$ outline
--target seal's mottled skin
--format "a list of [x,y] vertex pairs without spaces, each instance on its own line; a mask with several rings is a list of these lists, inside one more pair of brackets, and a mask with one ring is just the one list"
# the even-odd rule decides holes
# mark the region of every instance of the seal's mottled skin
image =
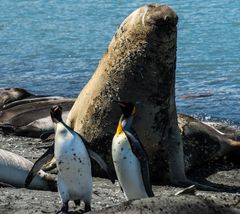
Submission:
[[108,48],[91,79],[81,92],[69,114],[67,123],[78,132],[100,152],[105,154],[111,163],[110,150],[111,144],[120,114],[118,107],[111,101],[114,99],[120,99],[134,102],[139,101],[140,103],[137,107],[137,111],[133,126],[147,151],[150,155],[150,161],[151,177],[156,180],[164,180],[165,178],[179,180],[185,179],[181,138],[177,126],[177,119],[175,103],[175,78],[176,56],[176,37],[177,31],[176,26],[178,18],[174,10],[165,5],[154,4],[141,7],[128,16],[119,27]]
[[[228,136],[216,129],[190,116],[182,114],[178,114],[178,122],[181,133],[184,143],[185,170],[188,170],[206,163],[219,158],[233,151],[239,154],[240,150],[240,141],[237,139],[232,139]],[[221,127],[219,123],[218,127],[220,130]],[[238,155],[238,160],[240,160],[239,157]],[[231,131],[234,133],[234,130]],[[232,156],[235,154],[231,154]],[[225,127],[226,130],[226,124]]]

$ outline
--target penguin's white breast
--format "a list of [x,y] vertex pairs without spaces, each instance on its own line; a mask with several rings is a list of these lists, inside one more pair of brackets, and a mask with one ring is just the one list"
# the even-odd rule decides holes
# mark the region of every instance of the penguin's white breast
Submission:
[[118,179],[124,191],[125,195],[128,199],[133,199],[147,197],[147,196],[143,182],[142,177],[141,171],[140,164],[138,160],[132,151],[126,135],[123,133],[119,135],[115,135],[112,145],[112,156],[114,164]]
[[82,141],[80,137],[75,133],[68,130],[61,126],[57,128],[55,139],[55,154],[57,166],[59,172],[58,176],[62,177],[59,180],[63,181],[67,189],[71,199],[82,197],[87,193],[91,192],[92,184],[91,165],[89,156],[85,146]]

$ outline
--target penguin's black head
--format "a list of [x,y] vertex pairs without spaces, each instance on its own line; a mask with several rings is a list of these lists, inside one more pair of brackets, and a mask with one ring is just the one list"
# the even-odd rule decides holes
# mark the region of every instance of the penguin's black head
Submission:
[[122,111],[124,118],[127,118],[135,114],[135,106],[132,102],[122,101],[113,101],[117,103],[118,103]]
[[54,105],[51,109],[50,111],[51,117],[54,123],[55,122],[61,122],[62,120],[62,107],[58,105]]

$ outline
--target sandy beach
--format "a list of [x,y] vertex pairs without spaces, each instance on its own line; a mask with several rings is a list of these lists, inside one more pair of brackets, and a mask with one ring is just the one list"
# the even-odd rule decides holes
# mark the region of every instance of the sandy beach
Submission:
[[[114,186],[109,180],[101,178],[94,178],[93,186],[92,213],[172,213],[223,213],[240,213],[240,176],[240,166],[223,157],[223,159],[194,170],[188,174],[191,179],[207,184],[212,184],[223,190],[219,192],[196,191],[196,196],[189,195],[173,196],[176,192],[182,189],[166,185],[162,186],[154,185],[153,190],[156,197],[147,199],[138,200],[130,202],[126,202],[117,182]],[[8,214],[55,213],[61,208],[61,203],[57,192],[29,190],[23,188],[19,189],[13,188],[0,188],[0,213]],[[9,150],[26,158],[34,162],[44,151],[40,146],[45,145],[39,139],[35,139],[22,137],[2,136],[0,136],[1,148]],[[83,208],[83,203],[80,208],[75,206],[73,202],[70,202],[70,213],[80,213]]]

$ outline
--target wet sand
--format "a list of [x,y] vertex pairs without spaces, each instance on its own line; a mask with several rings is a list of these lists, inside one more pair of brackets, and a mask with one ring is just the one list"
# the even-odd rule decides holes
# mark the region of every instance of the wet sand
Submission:
[[[182,188],[177,188],[170,186],[160,186],[154,185],[153,188],[156,197],[152,198],[126,202],[123,194],[120,189],[118,184],[113,185],[109,180],[100,178],[94,178],[93,188],[92,209],[92,213],[181,213],[240,213],[240,164],[231,162],[229,159],[223,159],[199,168],[188,173],[190,178],[205,184],[214,184],[223,191],[219,192],[196,191],[196,196],[189,195],[175,196],[173,195]],[[52,213],[56,213],[61,207],[60,199],[57,192],[29,190],[24,188],[20,189],[12,188],[0,188],[0,213],[8,214]],[[35,161],[45,150],[37,147],[45,145],[38,139],[20,137],[4,136],[0,135],[0,148],[8,150],[23,156],[31,161]],[[84,206],[76,207],[71,201],[70,206],[70,213],[80,213]]]

